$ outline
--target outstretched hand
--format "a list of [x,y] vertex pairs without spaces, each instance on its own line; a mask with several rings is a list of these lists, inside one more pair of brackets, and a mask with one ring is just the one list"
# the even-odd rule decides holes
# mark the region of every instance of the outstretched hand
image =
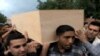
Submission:
[[83,30],[78,30],[77,32],[76,30],[76,35],[79,40],[85,43],[86,42],[88,42],[87,36],[86,32],[82,31]]

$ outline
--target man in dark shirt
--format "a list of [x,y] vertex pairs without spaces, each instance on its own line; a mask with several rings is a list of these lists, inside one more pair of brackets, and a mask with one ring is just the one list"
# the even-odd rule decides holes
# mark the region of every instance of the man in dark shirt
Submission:
[[75,39],[75,32],[74,28],[68,25],[62,25],[58,27],[56,31],[56,35],[58,39],[56,42],[51,43],[48,45],[47,46],[49,47],[45,47],[44,45],[43,50],[41,56],[86,56],[86,54],[84,48],[81,47],[83,46],[77,46],[73,44]]

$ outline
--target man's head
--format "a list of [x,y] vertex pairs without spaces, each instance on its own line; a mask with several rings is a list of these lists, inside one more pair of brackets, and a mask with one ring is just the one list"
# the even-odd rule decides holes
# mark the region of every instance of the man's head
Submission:
[[16,31],[13,31],[8,35],[6,44],[8,48],[9,49],[11,54],[14,56],[25,56],[26,54],[26,44],[27,42],[24,36],[24,34],[23,36],[20,32]]
[[94,16],[89,16],[89,18],[88,16],[84,22],[84,27],[87,28],[90,23],[97,20],[95,18]]
[[3,29],[1,29],[3,33],[4,33],[8,31],[9,31],[9,29],[13,26],[10,24],[6,24],[1,28]]
[[95,22],[91,22],[88,26],[87,31],[87,36],[89,41],[93,41],[98,34],[99,34],[100,30],[100,22],[97,21],[93,21]]
[[61,48],[66,49],[70,49],[72,45],[74,40],[75,32],[74,28],[68,25],[62,25],[58,27],[56,31],[56,35],[58,36],[58,43],[60,44]]

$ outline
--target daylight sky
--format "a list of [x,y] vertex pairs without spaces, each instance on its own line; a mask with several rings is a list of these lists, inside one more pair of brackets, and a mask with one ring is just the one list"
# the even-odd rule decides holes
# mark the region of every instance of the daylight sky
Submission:
[[[9,17],[15,14],[21,13],[24,12],[32,11],[37,10],[36,8],[38,4],[37,0],[0,0],[0,12],[4,14],[5,16]],[[47,1],[45,0],[40,0],[43,1]]]

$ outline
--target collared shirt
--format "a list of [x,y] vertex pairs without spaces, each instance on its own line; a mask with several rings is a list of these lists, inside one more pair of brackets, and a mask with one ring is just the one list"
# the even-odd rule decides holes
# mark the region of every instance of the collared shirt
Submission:
[[100,45],[100,39],[97,37],[96,37],[92,44],[92,45],[96,47],[99,43]]
[[90,56],[100,56],[100,39],[97,37],[96,37],[92,44],[88,42],[86,43],[84,43],[86,47],[87,48],[89,53],[90,53]]
[[82,48],[74,45],[73,45],[71,49],[69,51],[67,50],[66,49],[64,53],[59,52],[59,50],[57,46],[57,42],[55,42],[54,47],[53,45],[50,49],[49,47],[48,55],[46,56],[86,56],[85,52],[81,49]]

